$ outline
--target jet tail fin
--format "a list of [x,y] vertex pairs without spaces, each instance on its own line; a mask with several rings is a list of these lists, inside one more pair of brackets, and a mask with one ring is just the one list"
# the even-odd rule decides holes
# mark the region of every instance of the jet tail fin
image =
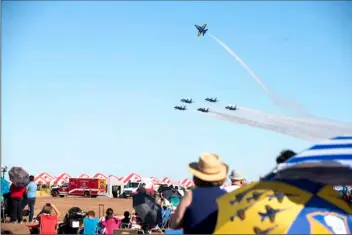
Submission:
[[203,37],[205,34],[208,30],[209,29],[205,29],[203,32]]

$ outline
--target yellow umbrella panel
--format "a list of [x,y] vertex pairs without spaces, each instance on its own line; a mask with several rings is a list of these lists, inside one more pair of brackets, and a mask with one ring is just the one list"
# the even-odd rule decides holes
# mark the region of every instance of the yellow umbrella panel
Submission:
[[[275,181],[262,181],[257,183],[253,183],[223,196],[217,200],[219,208],[218,218],[216,228],[214,234],[287,234],[291,233],[320,234],[335,234],[336,228],[329,227],[324,219],[328,216],[344,220],[345,231],[349,234],[349,228],[351,220],[351,210],[346,202],[339,198],[337,193],[329,186],[324,187],[322,186],[318,194],[287,183]],[[335,209],[331,209],[331,204]],[[333,212],[338,210],[338,213]]]

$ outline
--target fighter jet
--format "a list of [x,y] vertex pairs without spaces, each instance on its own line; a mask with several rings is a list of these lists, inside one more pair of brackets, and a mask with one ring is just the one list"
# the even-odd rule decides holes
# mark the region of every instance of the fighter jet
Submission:
[[237,106],[235,105],[236,106],[228,105],[230,106],[226,106],[225,109],[227,109],[233,111],[237,110]]
[[202,25],[204,26],[193,25],[197,28],[198,32],[198,36],[197,34],[198,38],[202,33],[204,37],[205,33],[209,30],[207,29],[206,28],[207,24]]
[[176,106],[173,108],[179,110],[183,111],[187,110],[186,106]]
[[216,103],[218,101],[217,98],[206,98],[205,101],[212,102],[212,103]]
[[192,99],[188,100],[190,99],[184,99],[184,98],[179,101],[190,104],[193,103]]
[[205,109],[206,108],[201,108],[197,109],[197,110],[204,113],[208,113],[209,112],[209,108]]

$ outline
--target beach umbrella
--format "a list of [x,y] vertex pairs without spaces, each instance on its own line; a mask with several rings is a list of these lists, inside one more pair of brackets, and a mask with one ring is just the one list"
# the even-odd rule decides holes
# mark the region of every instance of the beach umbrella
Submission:
[[17,186],[23,186],[23,187],[27,186],[30,181],[29,178],[29,174],[21,167],[13,167],[8,171],[10,181]]
[[1,176],[1,197],[4,193],[5,194],[10,192],[10,187],[9,182],[8,182],[3,178]]
[[173,197],[178,198],[182,198],[182,196],[178,190],[174,189],[168,189],[170,190],[166,190],[161,193],[164,198],[168,200],[171,200],[169,199]]
[[135,211],[141,219],[143,223],[145,223],[152,226],[157,225],[160,221],[162,217],[161,210],[161,206],[156,203],[155,198],[147,194],[143,193],[139,193],[133,196],[133,207]]
[[338,136],[326,141],[316,144],[293,157],[279,167],[273,179],[314,179],[314,181],[326,184],[339,185],[352,185],[352,136]]
[[330,186],[304,179],[300,180],[272,181],[261,181],[256,183],[252,183],[225,195],[217,199],[219,209],[217,222],[214,234],[350,234],[352,230],[352,207]]

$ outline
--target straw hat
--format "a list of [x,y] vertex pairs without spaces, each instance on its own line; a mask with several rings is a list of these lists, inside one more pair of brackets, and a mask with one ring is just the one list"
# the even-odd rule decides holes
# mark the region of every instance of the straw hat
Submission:
[[226,178],[228,171],[228,165],[225,164],[220,161],[220,157],[218,155],[211,153],[203,153],[199,158],[198,162],[194,162],[190,163],[188,167],[191,173],[196,177],[204,181],[205,181],[209,182],[222,180]]

